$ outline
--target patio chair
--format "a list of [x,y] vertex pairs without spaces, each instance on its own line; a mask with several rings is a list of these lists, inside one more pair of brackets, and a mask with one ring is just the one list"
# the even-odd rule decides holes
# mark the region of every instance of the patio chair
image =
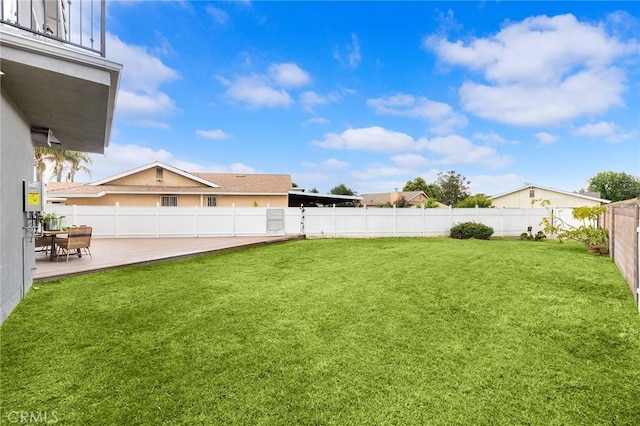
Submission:
[[[56,244],[58,248],[58,254],[66,255],[66,261],[68,262],[70,253],[82,257],[82,250],[92,258],[90,247],[92,232],[92,227],[84,226],[80,227],[75,227],[69,228],[68,233],[66,238],[56,238]],[[76,251],[75,253],[71,253],[72,249]]]
[[35,251],[39,253],[43,251],[46,256],[51,247],[51,244],[52,238],[49,236],[42,235],[36,237],[34,243],[35,241]]

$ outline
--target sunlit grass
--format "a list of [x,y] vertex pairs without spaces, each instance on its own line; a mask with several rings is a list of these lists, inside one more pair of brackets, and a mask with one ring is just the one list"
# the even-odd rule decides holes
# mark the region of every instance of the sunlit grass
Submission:
[[640,319],[628,288],[610,259],[586,254],[582,245],[509,241],[464,241],[445,239],[378,239],[370,240],[308,240],[159,264],[80,276],[36,286],[1,328],[2,421],[11,412],[55,412],[62,424],[500,424],[637,424],[640,417]]

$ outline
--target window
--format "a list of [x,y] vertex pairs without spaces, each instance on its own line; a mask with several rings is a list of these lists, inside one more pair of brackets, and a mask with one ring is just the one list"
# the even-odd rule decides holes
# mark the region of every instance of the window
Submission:
[[217,205],[217,197],[215,196],[208,196],[207,199],[207,206],[210,207],[216,207]]
[[156,170],[156,181],[163,181],[163,170],[161,167],[157,167]]
[[161,206],[168,207],[177,207],[178,203],[177,202],[178,197],[176,196],[162,196],[161,199]]
[[534,198],[535,196],[535,190],[531,188],[530,190],[529,188],[529,196],[530,198]]

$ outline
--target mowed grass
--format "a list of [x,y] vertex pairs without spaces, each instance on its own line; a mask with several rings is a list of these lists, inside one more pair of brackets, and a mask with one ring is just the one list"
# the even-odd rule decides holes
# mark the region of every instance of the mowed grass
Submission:
[[640,424],[640,319],[630,291],[610,259],[587,254],[581,245],[508,240],[468,241],[431,239],[306,240],[153,265],[97,273],[36,285],[1,328],[1,379],[2,421],[6,423],[11,412],[54,413],[59,424],[99,425],[220,424],[256,425],[326,424],[541,425],[627,425]]

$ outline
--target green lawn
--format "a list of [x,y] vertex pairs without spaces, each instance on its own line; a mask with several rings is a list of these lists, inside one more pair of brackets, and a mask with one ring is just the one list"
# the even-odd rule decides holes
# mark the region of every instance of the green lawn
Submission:
[[54,413],[59,424],[93,425],[224,424],[307,424],[624,425],[640,424],[640,318],[627,285],[610,259],[587,254],[582,245],[506,240],[404,239],[304,240],[191,259],[92,274],[36,285],[1,328],[1,420],[7,424],[15,412]]

